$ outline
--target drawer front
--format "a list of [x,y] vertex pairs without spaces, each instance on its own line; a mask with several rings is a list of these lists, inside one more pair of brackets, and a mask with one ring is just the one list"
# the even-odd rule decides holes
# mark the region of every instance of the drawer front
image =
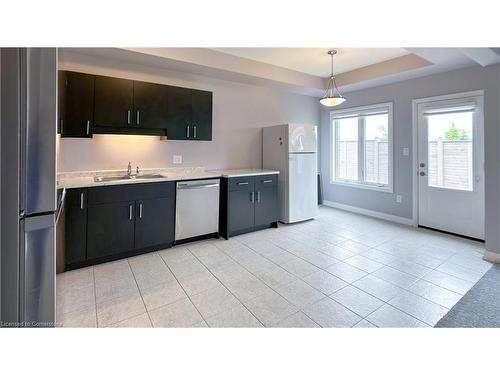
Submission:
[[271,174],[267,175],[263,175],[255,176],[255,188],[256,190],[268,187],[276,186],[278,182],[278,175],[276,174]]
[[124,185],[117,185],[88,188],[88,204],[91,205],[115,202],[130,201],[134,200],[160,198],[161,197],[171,197],[175,196],[175,182],[169,181],[170,182],[147,183],[140,183]]
[[229,178],[229,184],[228,182],[229,187],[229,191],[253,191],[255,186],[254,182],[254,178],[253,176],[250,176],[246,177],[237,177]]

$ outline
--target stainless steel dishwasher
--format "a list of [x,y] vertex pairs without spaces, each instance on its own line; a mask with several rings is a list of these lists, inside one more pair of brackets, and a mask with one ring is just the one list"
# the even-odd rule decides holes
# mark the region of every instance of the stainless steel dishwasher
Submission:
[[219,179],[210,179],[208,180],[203,180],[183,181],[177,182],[175,239],[176,241],[204,235],[214,234],[218,234],[219,228],[219,199],[220,183]]

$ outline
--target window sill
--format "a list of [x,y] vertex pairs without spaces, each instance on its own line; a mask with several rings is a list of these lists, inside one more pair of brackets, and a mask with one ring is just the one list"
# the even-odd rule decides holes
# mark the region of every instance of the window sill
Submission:
[[342,186],[347,187],[362,189],[375,191],[387,193],[394,193],[393,188],[392,186],[388,186],[380,187],[379,186],[363,184],[346,182],[338,181],[330,181],[331,186],[332,185],[338,185]]

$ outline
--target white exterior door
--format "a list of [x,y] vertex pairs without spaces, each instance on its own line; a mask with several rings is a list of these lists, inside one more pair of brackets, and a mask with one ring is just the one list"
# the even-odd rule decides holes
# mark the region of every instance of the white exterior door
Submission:
[[416,106],[417,113],[418,135],[418,224],[424,226],[484,240],[484,156],[483,115],[483,95],[468,96],[465,94],[419,100]]
[[317,153],[297,153],[295,154],[289,154],[289,171],[288,218],[287,222],[291,223],[314,218],[317,214],[318,209],[317,188]]

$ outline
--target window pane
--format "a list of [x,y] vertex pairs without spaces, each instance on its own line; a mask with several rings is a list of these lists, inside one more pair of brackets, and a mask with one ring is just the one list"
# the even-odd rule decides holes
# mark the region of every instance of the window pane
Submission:
[[364,152],[365,162],[364,160],[365,182],[381,185],[387,185],[389,180],[389,142],[388,135],[389,131],[388,126],[388,114],[365,116]]
[[337,162],[336,169],[338,178],[346,180],[358,180],[358,118],[348,118],[344,119],[340,119],[336,121],[337,125],[336,141],[337,145]]
[[473,185],[473,111],[466,112],[435,114],[427,114],[428,153],[428,186],[472,191]]

